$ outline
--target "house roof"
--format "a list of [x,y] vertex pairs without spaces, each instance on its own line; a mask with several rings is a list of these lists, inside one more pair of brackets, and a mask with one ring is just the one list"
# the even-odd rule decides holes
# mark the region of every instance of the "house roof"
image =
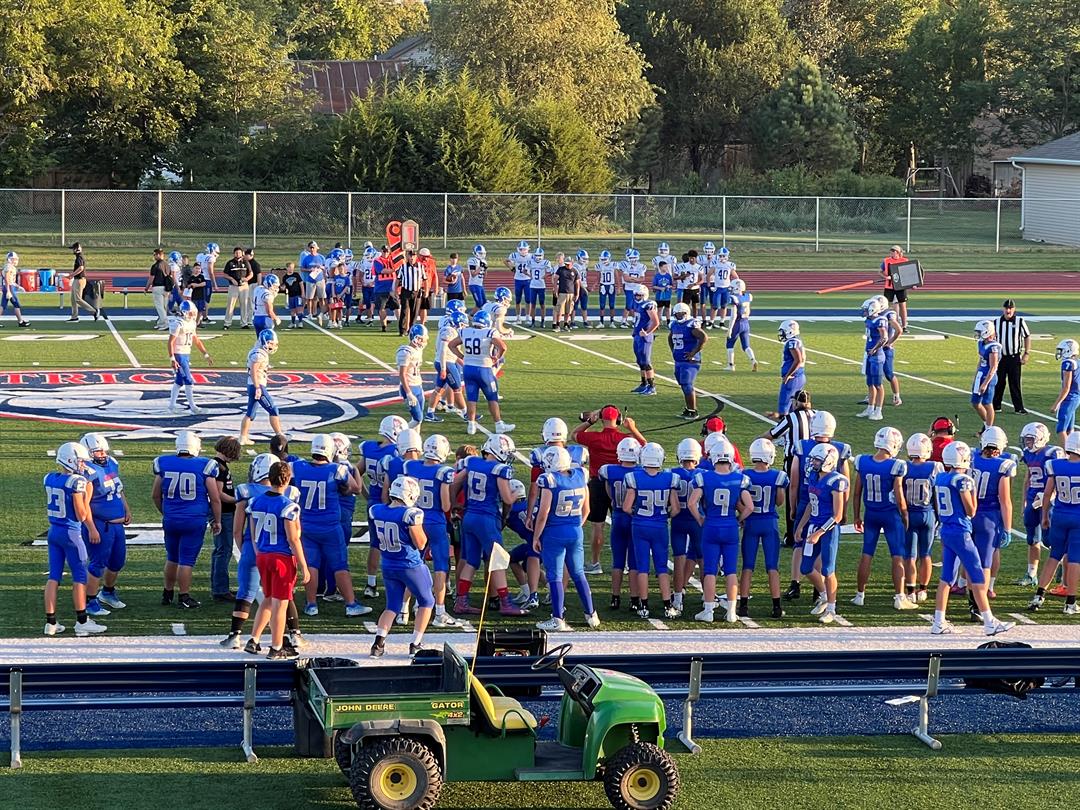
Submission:
[[429,37],[425,35],[418,35],[401,40],[386,51],[377,57],[380,61],[385,60],[407,60],[417,51],[429,48],[431,43]]
[[1063,165],[1080,165],[1080,132],[1078,132],[1033,148],[1013,158],[1016,162],[1023,163],[1058,164]]
[[385,78],[397,78],[406,70],[407,64],[401,60],[376,61],[344,60],[300,60],[294,62],[302,89],[313,93],[315,98],[311,112],[326,114],[341,114],[349,110],[357,97],[363,97],[371,86],[379,83]]

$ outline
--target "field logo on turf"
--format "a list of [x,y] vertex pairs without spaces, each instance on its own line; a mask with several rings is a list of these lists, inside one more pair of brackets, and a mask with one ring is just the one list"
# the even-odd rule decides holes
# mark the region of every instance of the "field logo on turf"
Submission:
[[[0,418],[47,421],[94,427],[117,439],[172,439],[179,430],[192,429],[208,437],[236,434],[247,401],[246,370],[201,369],[194,373],[196,402],[202,413],[193,416],[184,406],[174,415],[167,412],[174,372],[162,369],[107,369],[74,371],[0,371]],[[367,415],[369,409],[399,399],[397,375],[385,372],[344,371],[324,372],[290,370],[270,372],[270,390],[280,411],[282,424],[296,440],[310,439],[310,432]],[[255,430],[265,427],[265,414],[260,410],[256,415]],[[185,402],[182,392],[178,402]]]

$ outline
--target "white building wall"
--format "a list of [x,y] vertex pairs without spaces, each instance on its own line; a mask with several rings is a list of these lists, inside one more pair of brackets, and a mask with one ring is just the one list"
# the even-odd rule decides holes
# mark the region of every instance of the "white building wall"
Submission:
[[1024,170],[1023,205],[1023,239],[1080,247],[1080,166],[1022,163]]

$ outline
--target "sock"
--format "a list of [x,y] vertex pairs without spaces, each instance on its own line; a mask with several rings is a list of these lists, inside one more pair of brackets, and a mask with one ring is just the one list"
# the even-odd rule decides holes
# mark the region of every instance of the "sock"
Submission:
[[995,620],[993,614],[991,610],[981,611],[981,616],[984,626],[988,627],[992,626]]
[[728,365],[734,365],[734,357],[735,353],[734,349],[728,349],[727,351]]
[[907,584],[906,587],[906,592],[909,596],[916,593],[916,586],[913,584]]
[[509,599],[509,594],[508,589],[506,586],[497,589],[497,595],[500,601],[505,601]]
[[744,351],[751,363],[756,363],[756,357],[752,348],[746,348]]
[[1027,567],[1027,573],[1029,577],[1037,577],[1038,564],[1036,562],[1035,564],[1029,563]]
[[194,397],[193,392],[193,385],[189,384],[185,384],[184,388],[187,401],[189,406],[192,411],[194,411],[195,407]]
[[992,576],[989,580],[989,589],[991,590],[995,590],[996,576]]
[[865,591],[863,590],[858,590],[856,594],[860,597],[865,598]]
[[85,624],[87,620],[87,614],[86,610],[77,610],[76,612],[77,624]]
[[673,593],[673,606],[681,609],[683,605],[683,599],[684,595],[682,591]]
[[726,611],[727,617],[729,621],[737,618],[736,614],[736,610],[735,603],[729,600]]
[[87,592],[86,599],[88,604],[92,602],[97,602],[97,594],[96,592],[92,594]]
[[233,616],[231,619],[230,635],[239,635],[240,631],[245,620],[244,617]]
[[642,386],[646,386],[648,385],[648,381],[645,375],[646,374],[641,374],[640,377]]
[[956,586],[961,588],[966,587],[967,583],[966,579],[962,576],[957,578]]
[[1038,587],[1036,591],[1036,595],[1039,597],[1044,597],[1046,589],[1043,587]]
[[1076,600],[1076,596],[1074,595],[1072,596],[1067,596],[1066,599],[1066,605],[1070,605],[1075,604]]
[[163,591],[163,596],[171,600],[174,596],[174,589],[166,588]]
[[833,602],[827,602],[827,612],[834,613],[836,609],[836,605],[835,601]]
[[46,623],[52,625],[57,624],[56,615],[55,611],[50,613],[46,613]]
[[190,598],[190,595],[187,593],[180,593],[179,596],[179,600],[183,600],[186,598]]
[[934,623],[940,625],[944,623],[945,619],[945,615],[944,611],[940,610],[935,610],[934,615]]
[[115,586],[111,587],[106,586],[101,589],[106,594],[111,595],[115,594]]
[[375,588],[376,584],[376,575],[367,575],[367,585],[372,588]]
[[380,626],[377,630],[376,633],[377,640],[381,641],[381,640],[385,639],[388,634],[389,630],[385,629]]
[[790,582],[790,587],[795,588],[793,587],[798,587],[800,581],[793,579]]
[[282,645],[271,645],[271,650],[276,651],[281,651],[282,647]]
[[290,599],[286,609],[286,629],[290,632],[299,632],[298,610],[295,603]]
[[438,603],[435,607],[435,615],[440,616],[445,615],[446,611],[445,604],[438,605]]
[[414,632],[412,639],[412,644],[418,646],[422,644],[424,633],[418,630]]
[[773,599],[772,597],[773,608],[777,608],[781,606],[781,598],[779,597],[774,597]]
[[172,386],[171,390],[169,406],[171,408],[175,408],[177,403],[180,387],[178,384],[174,383]]

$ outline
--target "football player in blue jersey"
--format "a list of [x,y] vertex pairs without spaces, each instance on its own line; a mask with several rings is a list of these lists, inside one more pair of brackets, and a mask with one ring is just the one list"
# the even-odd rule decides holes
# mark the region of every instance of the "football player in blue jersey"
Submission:
[[879,298],[871,297],[862,302],[861,313],[864,319],[865,331],[865,339],[863,363],[867,390],[867,407],[855,416],[865,417],[872,421],[879,421],[883,419],[881,411],[884,401],[884,386],[883,367],[885,359],[884,350],[889,338],[888,325],[883,313],[885,308]]
[[448,628],[459,627],[458,622],[446,612],[445,599],[450,569],[450,541],[448,518],[451,509],[450,490],[454,475],[454,469],[444,463],[450,452],[449,442],[445,436],[433,434],[424,441],[422,449],[422,459],[405,460],[403,467],[403,473],[417,482],[419,489],[415,506],[424,512],[424,525],[434,573],[433,580],[435,603],[432,624],[437,627]]
[[75,635],[82,636],[104,632],[107,628],[88,617],[86,609],[86,592],[88,555],[82,533],[84,526],[92,543],[98,541],[99,537],[90,508],[90,499],[84,471],[91,455],[81,443],[69,442],[60,446],[56,453],[56,461],[61,470],[47,473],[43,482],[46,499],[46,512],[49,525],[47,538],[49,571],[44,591],[45,636],[54,636],[64,632],[65,627],[57,622],[56,615],[59,584],[66,564],[72,575],[72,595],[76,616]]
[[1056,431],[1063,446],[1068,435],[1074,430],[1077,410],[1080,405],[1080,344],[1071,339],[1061,340],[1056,349],[1055,356],[1060,362],[1061,389],[1050,411],[1057,416]]
[[981,439],[981,453],[972,459],[970,474],[976,484],[977,513],[972,520],[973,528],[972,537],[981,558],[987,583],[988,599],[996,598],[995,587],[996,577],[1000,562],[1000,548],[1011,540],[1012,516],[1011,479],[1016,475],[1017,461],[1011,454],[1003,453],[1008,447],[1007,435],[1001,428],[991,427],[984,430]]
[[258,334],[256,345],[251,349],[247,357],[247,407],[241,422],[239,442],[243,447],[255,444],[248,436],[251,423],[259,407],[267,412],[272,430],[276,434],[283,433],[278,409],[268,389],[268,376],[270,369],[270,357],[278,350],[278,342],[276,334],[273,330],[264,330]]
[[979,553],[972,539],[972,518],[976,513],[976,483],[967,473],[971,465],[971,451],[967,444],[954,440],[942,449],[944,472],[939,473],[935,481],[935,495],[941,527],[940,533],[943,549],[941,576],[937,591],[934,618],[930,633],[938,635],[956,632],[946,616],[951,584],[959,566],[966,571],[969,591],[978,609],[986,635],[990,636],[1005,632],[1015,625],[1011,622],[998,622],[990,609],[987,584]]
[[218,465],[215,460],[200,457],[201,441],[193,431],[183,430],[176,435],[176,455],[160,456],[153,461],[154,480],[151,499],[161,514],[166,554],[162,605],[172,605],[175,588],[179,588],[178,604],[183,608],[197,608],[202,604],[190,596],[192,571],[202,547],[209,516],[213,535],[221,532],[221,504],[217,479]]
[[702,446],[695,438],[685,438],[677,445],[676,454],[679,465],[670,471],[675,475],[680,511],[671,521],[671,533],[672,553],[674,558],[673,605],[680,614],[683,612],[685,587],[695,567],[702,560],[701,539],[701,527],[688,509],[688,502],[702,457]]
[[696,419],[698,415],[695,389],[696,379],[701,367],[701,352],[708,339],[699,320],[691,316],[691,307],[679,301],[672,309],[672,321],[668,338],[674,364],[674,375],[683,393],[685,405],[684,410],[680,416],[686,419]]
[[484,283],[488,266],[486,260],[487,256],[486,249],[483,244],[476,244],[473,249],[473,253],[467,260],[466,266],[468,275],[467,284],[468,290],[473,298],[475,309],[479,310],[487,303]]
[[[357,464],[357,470],[360,476],[368,475],[367,489],[368,521],[370,527],[370,509],[374,504],[382,502],[382,487],[379,477],[379,465],[384,455],[393,455],[397,453],[397,439],[401,432],[407,429],[407,423],[400,416],[392,415],[383,418],[379,424],[379,440],[368,440],[361,443],[359,450],[360,457]],[[367,563],[367,581],[363,594],[365,598],[377,598],[379,594],[376,585],[379,566],[379,553],[374,534],[369,530],[368,535],[369,551]]]
[[888,328],[888,339],[883,350],[884,351],[883,376],[890,385],[892,393],[892,401],[894,406],[902,405],[899,377],[895,372],[895,344],[903,333],[899,315],[891,308],[887,299],[884,295],[877,295],[876,298],[884,309],[882,313],[886,320]]
[[544,471],[535,481],[539,492],[534,528],[533,550],[542,555],[551,599],[552,619],[537,624],[538,629],[555,632],[572,630],[565,620],[565,594],[562,578],[565,566],[581,600],[588,626],[595,629],[601,622],[594,609],[591,591],[584,570],[584,540],[583,527],[589,507],[586,470],[575,464],[566,448],[551,445],[542,452]]
[[819,596],[810,614],[817,615],[822,624],[831,624],[837,620],[836,607],[837,582],[836,563],[841,525],[845,516],[849,479],[836,469],[841,459],[836,447],[828,443],[816,443],[807,455],[809,466],[808,501],[797,528],[797,536],[806,538],[801,558],[801,573],[810,580]]
[[[488,559],[493,545],[501,543],[501,518],[503,506],[515,502],[510,486],[513,473],[510,461],[516,449],[511,437],[503,434],[491,434],[484,443],[481,457],[473,456],[465,458],[455,476],[451,489],[451,502],[457,502],[459,495],[464,491],[465,509],[462,525],[462,558],[458,565],[457,596],[454,609],[456,615],[479,614],[481,609],[469,605],[469,594],[473,576],[483,560]],[[526,613],[511,601],[507,587],[505,571],[495,570],[489,573],[490,582],[498,593],[501,615],[518,616]]]
[[908,600],[920,603],[926,601],[932,572],[931,550],[937,529],[936,504],[934,497],[934,480],[943,469],[940,463],[932,459],[933,449],[931,439],[926,434],[916,433],[908,438],[906,446],[908,457],[908,470],[904,480],[904,494],[908,509],[908,521],[906,531],[906,584]]
[[[83,528],[83,539],[88,545],[87,611],[89,615],[109,615],[108,608],[121,609],[127,606],[117,596],[115,587],[116,579],[126,560],[126,543],[124,527],[131,523],[131,514],[124,491],[124,486],[119,474],[119,463],[109,454],[110,448],[107,440],[101,433],[89,433],[80,438],[80,444],[87,449],[92,463],[85,464],[83,474],[87,481],[90,498],[89,505],[100,540],[96,543],[90,541],[88,529]],[[104,584],[102,591],[98,593],[99,582]]]
[[995,414],[992,403],[997,377],[997,371],[1001,356],[1002,348],[996,337],[996,328],[992,320],[981,320],[974,325],[979,359],[972,385],[970,400],[973,408],[983,422],[983,426],[979,433],[994,424]]
[[805,364],[805,348],[800,336],[800,325],[794,319],[786,319],[779,324],[778,336],[783,345],[780,375],[781,381],[776,412],[769,415],[777,421],[792,409],[795,395],[806,387]]
[[633,304],[635,315],[635,321],[633,325],[633,348],[636,362],[640,370],[641,384],[630,392],[650,396],[656,394],[654,381],[655,375],[652,364],[652,350],[655,333],[659,326],[659,317],[656,303],[649,300],[649,290],[642,283],[635,287],[633,295]]
[[[348,551],[352,536],[352,526],[358,494],[362,491],[363,485],[362,477],[356,466],[351,463],[351,442],[345,434],[338,432],[329,434],[334,443],[334,463],[345,465],[353,479],[353,484],[348,492],[340,495],[339,501],[341,511],[342,551],[348,571]],[[336,592],[336,582],[333,577],[328,577],[325,568],[320,573],[320,581],[317,585],[317,593],[321,594],[324,601],[334,601],[343,602],[345,598]]]
[[663,469],[664,451],[661,445],[650,441],[640,451],[638,468],[630,471],[625,477],[625,493],[621,509],[631,517],[631,531],[635,555],[638,566],[637,579],[640,602],[637,617],[648,620],[649,562],[651,558],[662,598],[665,618],[677,618],[678,614],[672,602],[670,577],[668,570],[669,542],[670,534],[668,520],[679,513],[678,487],[671,471]]
[[572,464],[575,469],[588,467],[589,459],[589,453],[588,448],[577,444],[567,446],[569,431],[565,421],[557,417],[553,417],[546,420],[542,428],[541,434],[545,445],[533,449],[529,457],[529,462],[531,469],[531,485],[528,496],[528,515],[534,514],[537,495],[536,481],[545,471],[543,460],[543,452],[550,447],[561,447],[567,450],[570,455]]
[[1036,586],[1038,582],[1040,550],[1045,544],[1041,531],[1042,512],[1045,506],[1043,495],[1045,480],[1045,463],[1051,459],[1065,457],[1064,451],[1057,447],[1049,445],[1050,432],[1046,426],[1037,422],[1030,422],[1023,427],[1021,433],[1022,457],[1026,470],[1024,482],[1024,506],[1023,519],[1028,547],[1027,573],[1013,584],[1024,586]]
[[[1080,577],[1080,431],[1074,431],[1066,438],[1064,450],[1067,457],[1048,460],[1045,465],[1046,481],[1043,500],[1042,528],[1044,535],[1049,537],[1049,557],[1043,567],[1035,597],[1028,606],[1028,610],[1038,610],[1044,603],[1045,592],[1060,562],[1067,559],[1065,615],[1080,614],[1080,607],[1076,602],[1078,581]],[[1050,503],[1053,497],[1055,502],[1051,510]]]
[[748,602],[759,547],[763,554],[772,602],[771,618],[783,618],[779,575],[780,539],[777,510],[785,506],[785,498],[789,482],[787,474],[782,470],[772,469],[776,454],[775,445],[768,438],[757,438],[749,448],[751,467],[744,472],[749,483],[748,492],[754,510],[744,519],[741,551],[743,560],[737,613],[738,617],[748,616]]
[[733,314],[731,326],[726,342],[727,356],[727,367],[728,371],[734,371],[735,345],[739,344],[751,363],[751,371],[755,372],[759,369],[756,357],[750,342],[750,319],[753,296],[746,291],[745,283],[742,279],[736,278],[731,282],[728,303],[721,311],[731,310]]
[[635,438],[627,437],[619,442],[616,449],[617,464],[606,464],[599,469],[599,477],[604,483],[610,501],[614,506],[611,515],[610,541],[612,557],[610,610],[618,610],[621,606],[621,591],[624,569],[629,571],[630,610],[636,612],[641,608],[641,601],[638,589],[638,571],[632,533],[631,516],[621,508],[626,496],[626,476],[637,467],[642,446]]
[[510,485],[514,500],[512,504],[504,505],[503,516],[504,527],[515,533],[522,542],[510,552],[510,568],[519,586],[519,591],[512,599],[515,604],[527,610],[539,607],[539,594],[537,590],[540,572],[540,554],[534,551],[533,546],[534,533],[532,529],[533,522],[527,509],[528,489],[521,480],[512,479]]
[[749,492],[750,480],[736,467],[734,446],[724,437],[711,443],[709,458],[712,469],[702,468],[696,473],[687,506],[702,529],[703,610],[694,617],[696,621],[713,622],[717,601],[717,576],[722,572],[725,578],[726,602],[726,622],[737,623],[737,619],[739,526],[754,509]]
[[372,612],[372,608],[362,605],[356,600],[346,558],[342,536],[340,496],[359,492],[357,481],[346,466],[332,461],[336,453],[333,439],[328,435],[316,434],[311,443],[310,460],[300,460],[292,463],[293,483],[300,492],[301,528],[305,555],[311,576],[305,586],[306,598],[304,613],[314,617],[319,611],[316,599],[319,570],[324,567],[334,575],[338,590],[346,601],[345,613],[347,617],[358,617]]
[[511,433],[515,426],[502,420],[499,390],[495,368],[506,353],[506,344],[495,328],[490,314],[482,310],[473,317],[472,326],[460,329],[457,337],[449,342],[449,348],[464,364],[464,383],[466,392],[467,428],[468,435],[475,435],[477,428],[476,408],[481,390],[487,401],[490,413],[496,424],[496,434]]
[[247,510],[252,545],[256,552],[256,561],[264,597],[260,612],[267,607],[271,634],[271,648],[267,656],[268,660],[285,660],[298,657],[299,653],[285,638],[287,614],[296,582],[306,585],[310,577],[301,540],[301,510],[297,503],[287,496],[287,491],[291,478],[291,472],[288,464],[278,461],[271,465],[267,478],[269,486],[266,491],[251,500]]
[[431,617],[434,604],[432,577],[422,558],[428,542],[425,527],[424,511],[416,506],[420,488],[416,480],[407,476],[399,476],[389,486],[387,504],[378,504],[372,508],[373,527],[382,551],[381,562],[384,585],[386,590],[386,607],[380,615],[375,639],[370,652],[371,657],[381,657],[385,652],[385,640],[396,617],[402,612],[407,591],[416,603],[414,631],[409,647],[409,656],[414,657],[422,648],[423,637]]
[[[397,441],[397,454],[387,455],[380,460],[377,475],[381,484],[382,502],[387,505],[390,501],[390,484],[399,477],[404,475],[404,465],[409,461],[420,460],[423,447],[423,441],[418,431],[413,429],[405,429],[399,435]],[[405,625],[408,621],[409,603],[407,597],[404,601],[404,608],[397,620],[398,624]]]
[[851,603],[857,606],[864,606],[866,586],[869,582],[873,559],[880,536],[884,535],[892,561],[892,576],[894,587],[894,608],[898,610],[917,610],[917,603],[909,597],[905,587],[906,569],[906,529],[908,517],[904,486],[904,479],[907,473],[907,463],[898,457],[904,439],[900,431],[891,427],[883,427],[876,432],[873,444],[876,452],[872,455],[858,455],[854,464],[856,473],[853,496],[853,522],[855,531],[863,533],[863,548],[857,572],[857,592]]
[[447,303],[447,312],[440,320],[435,344],[434,361],[436,379],[424,418],[426,422],[439,423],[444,419],[436,414],[445,393],[447,410],[465,416],[462,361],[449,349],[449,345],[459,334],[461,329],[468,325],[468,317],[464,310],[464,301],[450,299]]

